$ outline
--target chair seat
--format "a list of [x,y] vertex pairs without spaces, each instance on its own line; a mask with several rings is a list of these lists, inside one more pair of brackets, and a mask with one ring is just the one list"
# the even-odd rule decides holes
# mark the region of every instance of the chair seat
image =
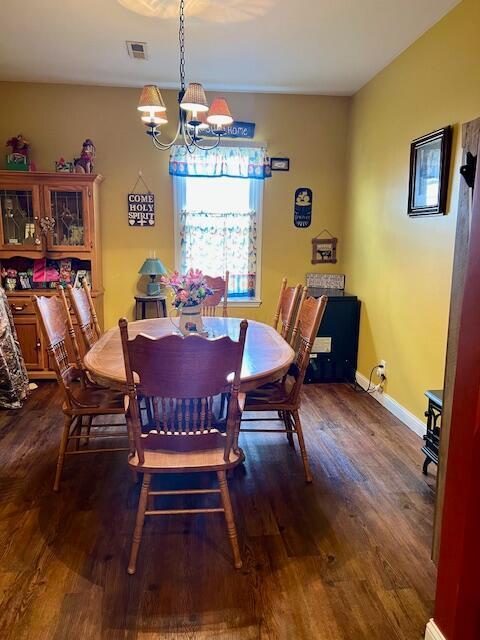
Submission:
[[80,406],[73,408],[72,413],[99,414],[125,413],[125,408],[124,393],[115,391],[105,388],[87,386],[85,389],[76,391],[74,395],[75,399]]
[[278,381],[264,385],[254,390],[247,393],[245,402],[244,411],[260,410],[268,406],[272,405],[276,407],[277,405],[290,404],[289,398],[292,387],[292,383],[288,378],[285,382],[281,381]]
[[241,450],[237,453],[231,451],[229,461],[225,463],[224,456],[224,448],[217,448],[201,451],[179,452],[161,450],[144,450],[144,464],[140,464],[136,453],[129,459],[129,465],[136,470],[150,473],[161,472],[174,472],[185,471],[189,472],[200,471],[212,471],[231,468],[244,460],[244,456]]

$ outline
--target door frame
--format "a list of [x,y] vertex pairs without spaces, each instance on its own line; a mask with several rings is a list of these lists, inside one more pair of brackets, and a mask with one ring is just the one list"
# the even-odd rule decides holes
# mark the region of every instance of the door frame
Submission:
[[[480,532],[480,482],[475,464],[480,458],[480,341],[479,337],[480,317],[480,171],[477,167],[475,187],[472,200],[458,220],[463,239],[457,236],[453,283],[460,287],[452,298],[447,356],[446,387],[448,402],[446,432],[442,421],[441,471],[439,475],[436,526],[437,535],[434,547],[438,554],[438,571],[434,618],[435,625],[447,640],[477,640],[480,636],[480,590],[477,585],[480,572],[480,547],[478,543]],[[475,155],[480,156],[480,120],[478,120]]]

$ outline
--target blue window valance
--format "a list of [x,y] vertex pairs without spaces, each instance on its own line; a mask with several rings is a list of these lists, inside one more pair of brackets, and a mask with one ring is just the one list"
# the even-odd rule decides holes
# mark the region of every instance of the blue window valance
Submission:
[[185,146],[173,146],[171,152],[169,166],[169,173],[174,176],[203,177],[223,177],[263,179],[271,177],[270,164],[264,148],[242,147],[226,147],[222,146],[208,151],[197,149],[192,153],[188,152]]

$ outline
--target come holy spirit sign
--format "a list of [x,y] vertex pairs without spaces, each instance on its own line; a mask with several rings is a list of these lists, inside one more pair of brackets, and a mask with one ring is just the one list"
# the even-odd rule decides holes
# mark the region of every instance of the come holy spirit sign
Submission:
[[153,226],[155,223],[155,207],[154,194],[149,192],[150,193],[128,193],[128,221],[130,226]]
[[[139,171],[137,179],[131,191],[127,196],[128,216],[128,222],[130,226],[154,226],[155,222],[155,197],[143,178],[142,171]],[[147,192],[136,193],[136,188],[140,181]]]

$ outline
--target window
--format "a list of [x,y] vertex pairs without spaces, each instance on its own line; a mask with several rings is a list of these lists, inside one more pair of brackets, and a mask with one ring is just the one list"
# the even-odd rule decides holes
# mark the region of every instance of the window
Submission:
[[214,276],[222,275],[229,270],[229,299],[240,302],[259,302],[260,286],[260,260],[259,251],[261,240],[261,213],[263,190],[263,180],[248,178],[180,176],[174,176],[174,195],[176,214],[177,258],[177,267],[179,271],[184,272],[191,267],[200,269],[206,274]]

